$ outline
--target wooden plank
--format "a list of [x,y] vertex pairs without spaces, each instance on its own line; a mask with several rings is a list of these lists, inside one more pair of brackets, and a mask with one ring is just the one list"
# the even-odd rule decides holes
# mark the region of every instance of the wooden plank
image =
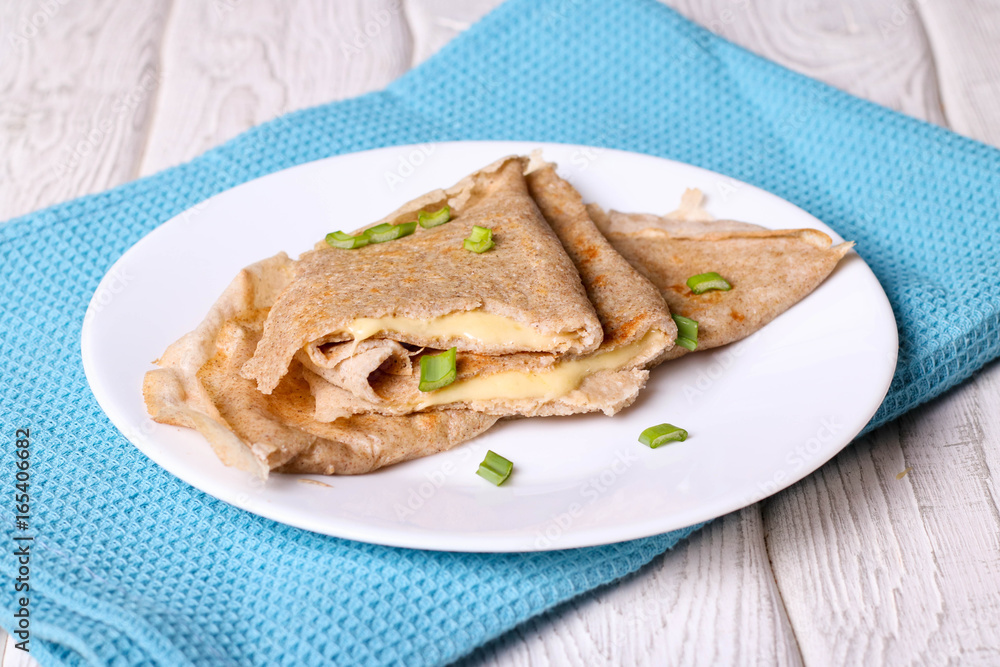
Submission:
[[668,0],[666,4],[719,35],[769,59],[838,88],[904,113],[939,124],[944,123],[933,60],[929,56],[929,46],[919,20],[908,20],[897,26],[892,24],[894,7],[912,2],[885,3],[868,0],[845,0],[817,2],[796,2],[789,0]]
[[158,56],[161,36],[169,0],[139,0],[123,3],[112,0],[93,0],[89,3],[16,1],[0,3],[0,213],[0,221],[76,196],[106,189],[135,177],[160,74]]
[[288,112],[382,88],[411,67],[411,40],[403,7],[398,0],[331,2],[312,0],[244,2],[240,0],[176,0],[164,45],[163,83],[158,101],[156,122],[141,166],[143,175],[183,162],[249,128]]
[[923,0],[919,2],[899,3],[893,18],[896,23],[922,19],[932,46],[941,89],[941,93],[949,125],[955,131],[996,146],[1000,146],[1000,38],[1000,4],[992,0]]

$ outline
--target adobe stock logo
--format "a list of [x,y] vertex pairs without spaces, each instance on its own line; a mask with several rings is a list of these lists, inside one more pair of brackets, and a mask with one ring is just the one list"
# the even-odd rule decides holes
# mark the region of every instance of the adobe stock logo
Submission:
[[342,40],[340,47],[341,52],[348,61],[364,52],[393,21],[394,17],[398,17],[403,12],[402,0],[393,0],[387,9],[380,9],[373,14],[364,22],[363,26],[356,26],[348,39]]
[[398,519],[402,521],[411,517],[423,509],[427,502],[431,500],[452,476],[457,472],[464,474],[474,471],[478,461],[485,456],[485,446],[481,443],[475,443],[453,451],[449,457],[442,460],[435,469],[424,473],[424,479],[409,488],[404,503],[399,502],[393,503],[393,509]]
[[617,486],[626,472],[638,461],[637,448],[631,447],[618,451],[612,462],[598,474],[588,479],[577,489],[582,501],[571,503],[561,512],[550,516],[549,521],[535,531],[534,546],[539,549],[548,549],[553,547],[584,513],[585,509],[602,499]]
[[434,153],[436,147],[431,144],[425,144],[414,147],[407,154],[398,154],[398,163],[395,170],[385,170],[384,175],[385,181],[390,191],[394,191],[398,186],[415,173],[417,169],[425,163],[428,157]]
[[762,330],[759,330],[746,338],[733,344],[714,350],[708,350],[712,354],[704,359],[711,359],[710,363],[701,365],[694,380],[685,384],[681,391],[690,405],[702,400],[705,393],[720,379],[728,372],[738,359],[745,355],[748,349],[751,349],[751,343],[760,335]]
[[748,505],[774,494],[794,479],[798,473],[808,467],[814,467],[817,458],[826,450],[828,445],[840,436],[846,428],[846,424],[841,421],[838,416],[827,416],[820,419],[820,423],[814,435],[803,442],[794,445],[787,453],[784,460],[784,465],[775,470],[768,480],[757,482],[755,491],[747,495],[744,499],[744,504]]
[[29,40],[33,39],[61,10],[63,6],[67,5],[68,0],[41,0],[35,7],[35,11],[26,18],[19,21],[15,29],[8,32],[8,41],[12,46],[20,48],[26,46]]
[[85,315],[85,321],[90,321],[106,308],[115,298],[119,294],[125,290],[132,281],[133,277],[126,267],[116,267],[106,275],[105,279],[99,287],[91,301]]

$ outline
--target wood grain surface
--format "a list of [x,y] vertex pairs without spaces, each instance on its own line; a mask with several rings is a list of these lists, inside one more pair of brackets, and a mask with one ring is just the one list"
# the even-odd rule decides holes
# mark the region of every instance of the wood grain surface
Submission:
[[153,132],[151,108],[158,91],[162,42],[169,4],[169,0],[136,0],[127,4],[110,0],[93,0],[89,3],[59,2],[40,3],[20,0],[0,3],[0,219],[4,220],[69,198],[106,189],[136,177],[145,142]]
[[[720,664],[1000,664],[1000,363],[995,362],[963,385],[853,444],[815,474],[776,496],[719,520],[629,578],[584,596],[524,625],[464,659],[467,665]],[[15,0],[0,4],[0,220],[109,187],[184,161],[254,125],[293,110],[378,89],[424,60],[496,5],[499,0],[134,0],[128,3]],[[980,0],[670,0],[676,10],[745,48],[846,91],[1000,146],[1000,4]],[[7,645],[2,667],[28,665],[27,656]]]

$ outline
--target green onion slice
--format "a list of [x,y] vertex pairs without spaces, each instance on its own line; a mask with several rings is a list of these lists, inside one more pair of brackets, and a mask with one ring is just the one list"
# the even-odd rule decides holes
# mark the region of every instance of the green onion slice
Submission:
[[453,347],[448,350],[435,355],[424,355],[420,357],[420,379],[418,388],[422,392],[429,392],[448,385],[455,381],[457,374],[456,368],[457,348]]
[[332,247],[347,249],[353,249],[363,247],[369,243],[369,240],[365,233],[354,236],[352,236],[341,231],[336,231],[326,235],[326,243]]
[[495,245],[492,239],[492,229],[477,226],[473,226],[472,230],[468,238],[464,239],[463,246],[464,248],[476,253],[483,253],[490,249]]
[[690,351],[694,351],[697,347],[698,333],[698,321],[675,314],[671,314],[678,328],[678,336],[675,343],[684,347]]
[[487,453],[477,472],[478,475],[498,486],[502,484],[510,475],[513,468],[512,462],[490,450]]
[[697,347],[697,342],[683,337],[679,337],[675,340],[675,344],[685,348],[690,351],[695,351]]
[[421,227],[426,228],[432,228],[450,221],[450,207],[447,205],[435,212],[420,211],[418,215],[418,221]]
[[711,290],[730,291],[732,287],[729,282],[716,272],[707,272],[690,277],[686,282],[687,285],[693,293],[697,295]]
[[384,223],[376,226],[367,230],[364,234],[368,238],[368,242],[374,244],[394,240],[411,234],[416,230],[417,222],[408,222],[395,225]]
[[368,229],[363,233],[370,238],[371,236],[386,232],[392,229],[392,224],[388,223],[383,223]]
[[688,436],[688,431],[668,423],[665,423],[645,429],[639,436],[639,442],[653,449],[657,448],[669,442],[678,441],[684,441]]

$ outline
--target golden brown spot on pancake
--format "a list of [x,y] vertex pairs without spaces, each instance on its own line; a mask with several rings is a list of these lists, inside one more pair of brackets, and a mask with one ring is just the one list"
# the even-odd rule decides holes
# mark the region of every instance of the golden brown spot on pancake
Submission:
[[743,322],[745,320],[745,316],[734,309],[731,309],[730,314],[731,318],[739,322]]
[[645,319],[642,315],[633,318],[625,322],[615,329],[611,342],[619,342],[627,340],[635,335],[643,323]]
[[677,294],[682,295],[686,295],[690,294],[690,291],[685,284],[679,284],[675,285],[671,285],[667,286],[667,289]]
[[698,299],[703,304],[709,304],[714,305],[719,303],[723,299],[726,292],[722,291],[710,291],[699,295],[695,295],[689,291],[693,298]]
[[598,258],[601,253],[599,248],[594,245],[588,245],[582,248],[581,247],[579,254],[582,260],[592,261]]
[[591,282],[594,287],[602,287],[607,283],[607,279],[606,275],[602,274],[594,278]]

